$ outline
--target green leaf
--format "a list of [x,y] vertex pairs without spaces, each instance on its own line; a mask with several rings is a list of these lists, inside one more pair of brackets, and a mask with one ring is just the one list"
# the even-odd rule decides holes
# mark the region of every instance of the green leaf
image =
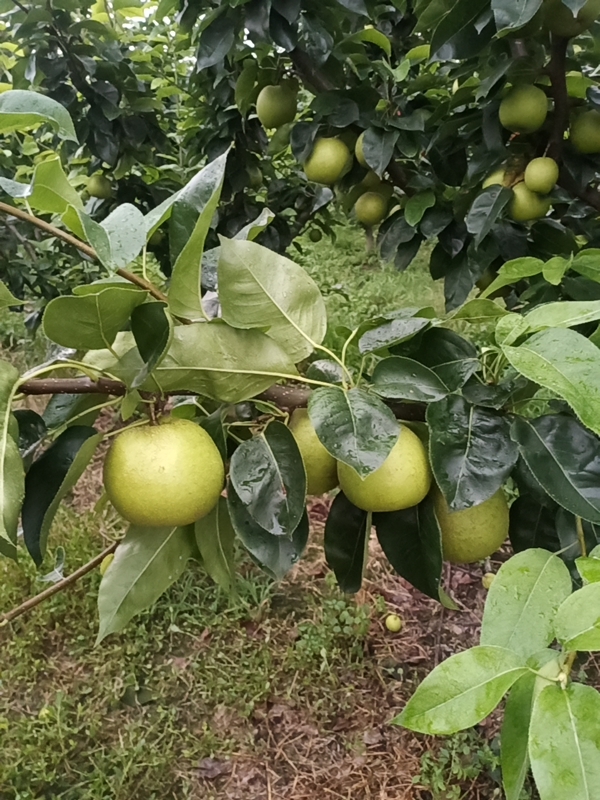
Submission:
[[512,197],[512,191],[504,186],[494,185],[482,191],[475,199],[466,217],[467,230],[474,235],[474,244],[476,249],[492,229],[497,219]]
[[414,731],[434,735],[449,735],[477,724],[491,713],[508,690],[527,670],[522,659],[513,652],[500,647],[478,646],[452,656],[434,669],[422,682],[400,715],[391,721]]
[[596,556],[593,551],[586,557],[580,557],[575,560],[575,564],[578,571],[584,581],[589,584],[592,583],[600,582],[600,552],[597,547],[593,549],[599,552]]
[[198,72],[218,64],[222,61],[229,51],[233,44],[235,39],[235,25],[233,21],[227,17],[221,16],[213,21],[210,25],[203,30],[200,39],[196,61],[196,68]]
[[428,190],[414,195],[409,198],[406,204],[404,217],[407,223],[413,227],[417,226],[422,219],[426,211],[434,206],[436,202],[434,191]]
[[536,480],[555,501],[574,514],[592,522],[600,523],[600,441],[573,418],[564,414],[553,414],[532,419],[515,417],[511,429],[511,436],[518,444],[521,455]]
[[331,505],[325,527],[324,540],[324,550],[327,563],[335,574],[340,590],[350,594],[358,592],[361,586],[368,552],[368,542],[370,534],[370,514],[354,506],[340,491]]
[[268,329],[268,334],[290,354],[295,364],[309,356],[316,344],[322,343],[326,330],[326,313],[324,301],[316,284],[303,268],[286,258],[254,242],[221,238],[221,250],[218,268],[219,296],[224,320],[234,327],[248,329],[255,328]]
[[319,359],[310,363],[305,375],[309,379],[341,385],[343,383],[344,373],[341,366],[335,361],[327,359]]
[[230,483],[228,483],[227,500],[231,522],[238,537],[242,542],[254,560],[272,577],[279,580],[298,562],[307,544],[309,531],[308,515],[305,513],[291,538],[284,536],[274,536],[263,529],[249,514]]
[[600,282],[600,249],[591,248],[583,250],[576,255],[570,265],[570,268],[577,273],[586,277],[593,281]]
[[303,517],[306,497],[306,475],[301,455],[294,436],[286,425],[274,420],[261,432],[239,445],[231,458],[229,478],[239,499],[252,518],[265,530],[273,535],[291,536]]
[[557,638],[566,651],[581,651],[588,652],[600,650],[600,583],[592,583],[576,591],[565,599],[557,610],[554,629]]
[[517,448],[510,436],[508,419],[494,411],[471,405],[461,396],[451,395],[428,406],[427,419],[430,430],[430,459],[434,476],[450,507],[456,511],[479,505],[496,493],[512,470],[516,462],[518,454]]
[[199,424],[211,436],[221,455],[224,462],[228,460],[227,434],[224,423],[227,412],[227,406],[221,406],[216,411],[209,415],[200,419]]
[[93,407],[108,401],[108,395],[92,394],[55,394],[50,399],[43,413],[43,419],[48,429],[52,430],[67,424],[74,424],[91,426],[97,418],[99,411]]
[[363,151],[364,157],[368,165],[381,177],[391,161],[398,136],[398,132],[394,131],[385,131],[381,129],[371,127],[366,130],[364,134],[363,145]]
[[[434,327],[424,332],[420,340],[418,350],[410,353],[411,357],[432,369],[450,390],[454,391],[464,385],[470,376],[479,369],[479,361],[477,351],[472,343],[453,331],[444,328]],[[395,352],[402,356],[399,347]]]
[[413,359],[394,356],[382,360],[376,365],[372,378],[372,387],[374,392],[383,398],[392,399],[428,402],[439,400],[446,396],[449,390],[434,372]]
[[78,142],[70,115],[60,103],[46,96],[36,92],[20,90],[12,90],[0,94],[0,133],[7,133],[27,130],[45,123],[50,123],[59,136],[63,139]]
[[19,373],[10,363],[0,361],[0,536],[0,553],[11,558],[16,558],[17,527],[24,491],[24,468],[17,444],[10,434],[10,429],[12,414],[12,401],[18,387]]
[[158,302],[148,302],[134,308],[131,317],[131,330],[144,365],[140,372],[132,382],[132,389],[142,385],[150,373],[155,369],[165,356],[173,337],[173,322],[171,317],[168,313],[166,304]]
[[565,258],[557,256],[545,263],[542,274],[545,280],[552,285],[557,286],[561,283],[566,272],[570,265],[570,262]]
[[352,467],[363,479],[381,466],[398,440],[400,429],[392,411],[377,398],[358,388],[354,388],[349,391],[334,387],[330,388],[320,387],[311,394],[308,407],[310,418],[320,440],[333,457]]
[[508,261],[499,269],[497,278],[482,292],[481,297],[486,298],[493,294],[499,289],[512,284],[524,278],[534,276],[543,272],[544,266],[544,262],[539,259],[528,257],[523,257]]
[[[375,45],[385,52],[389,58],[391,55],[391,44],[389,38],[383,33],[375,28],[369,27],[352,34],[344,38],[340,44],[341,49],[348,43],[361,42],[366,42]],[[343,1],[337,0],[344,5],[348,5],[348,0]],[[353,0],[354,3],[359,2],[364,5],[363,0]],[[362,13],[369,14],[366,11]]]
[[522,27],[530,21],[542,5],[542,0],[492,0],[492,7],[498,32],[501,33],[505,31],[517,29]]
[[533,700],[533,695],[536,678],[535,674],[531,673],[522,676],[513,686],[510,691],[505,705],[504,716],[501,732],[501,755],[502,779],[506,800],[520,800],[522,791],[529,768],[529,756],[528,751],[529,729]]
[[19,299],[14,296],[2,281],[0,281],[0,310],[13,306],[17,306],[24,305],[25,301]]
[[104,262],[104,266],[114,269],[125,268],[138,256],[144,246],[146,241],[145,220],[143,214],[134,206],[128,203],[120,205],[113,211],[100,223],[100,227],[105,231],[109,242],[110,256],[108,263]]
[[345,8],[355,13],[360,14],[365,16],[369,16],[369,12],[365,4],[365,0],[338,0],[339,4]]
[[542,331],[546,328],[566,328],[580,325],[600,319],[600,301],[579,302],[573,301],[559,301],[538,306],[524,316],[530,332]]
[[0,188],[12,198],[24,198],[29,196],[32,192],[32,188],[30,184],[25,184],[5,178],[0,177]]
[[147,296],[147,291],[133,287],[110,287],[93,294],[55,298],[46,307],[43,319],[43,329],[46,336],[61,346],[84,350],[107,348],[111,347],[118,333],[128,322],[134,308],[144,302]]
[[529,735],[529,750],[533,774],[541,800],[598,800],[600,783],[600,694],[591,687],[573,683],[565,689],[555,686],[546,686],[534,702]]
[[550,329],[534,335],[519,347],[503,346],[503,352],[513,367],[527,378],[554,392],[567,401],[584,424],[596,433],[600,433],[600,349],[581,335],[570,329]]
[[410,339],[419,332],[431,326],[431,319],[410,315],[392,319],[364,333],[359,340],[359,350],[362,354],[385,350]]
[[46,550],[47,540],[55,514],[62,500],[75,485],[85,470],[103,436],[91,427],[76,425],[66,429],[39,458],[34,461],[25,478],[25,495],[22,511],[22,522],[25,545],[37,566],[41,566]]
[[428,497],[417,506],[394,512],[373,514],[373,521],[379,542],[386,557],[397,573],[426,595],[436,600],[440,600],[440,587],[443,561],[442,556],[441,533],[435,513],[432,498]]
[[435,56],[443,46],[452,39],[467,30],[475,30],[475,23],[488,4],[488,0],[453,0],[449,10],[436,26],[431,42],[431,56]]
[[477,298],[468,302],[452,315],[452,319],[459,319],[474,323],[486,322],[501,317],[505,316],[508,312],[494,301],[487,299],[481,299]]
[[201,264],[205,241],[221,196],[228,151],[206,166],[182,191],[175,200],[171,211],[169,240],[174,263],[169,292],[169,305],[172,315],[193,320],[200,320],[204,318],[201,305]]
[[63,170],[59,156],[40,162],[35,168],[31,185],[32,191],[28,198],[29,205],[38,211],[42,212],[62,214],[70,206],[77,208],[82,208],[83,204],[78,193],[69,182]]
[[115,558],[100,585],[98,600],[100,623],[97,644],[108,635],[122,630],[133,617],[153,604],[182,574],[196,547],[193,527],[167,528],[156,527],[146,528],[131,526],[115,553]]
[[556,556],[541,549],[530,549],[515,555],[500,568],[490,588],[486,601],[481,630],[480,644],[504,647],[526,658],[548,646],[554,639],[554,617],[561,603],[570,595],[572,587],[569,571],[563,562]]
[[209,514],[195,523],[195,536],[205,569],[212,579],[229,595],[235,595],[235,581],[234,548],[235,533],[230,518],[226,499],[221,497],[218,503]]

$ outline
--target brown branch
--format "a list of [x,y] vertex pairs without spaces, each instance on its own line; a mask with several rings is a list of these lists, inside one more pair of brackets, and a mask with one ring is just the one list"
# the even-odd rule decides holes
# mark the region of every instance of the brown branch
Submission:
[[552,43],[552,55],[546,71],[550,79],[554,104],[553,126],[547,149],[547,155],[559,163],[561,159],[565,132],[569,125],[569,102],[566,79],[566,58],[569,39],[554,36]]
[[86,564],[81,567],[73,573],[32,598],[31,598],[12,610],[0,616],[0,627],[4,626],[18,617],[32,609],[45,600],[62,591],[70,586],[101,564],[105,557],[113,553],[120,542],[115,542]]
[[[70,234],[27,212],[4,203],[0,201],[0,211],[6,214],[30,223],[50,235],[57,238],[74,247],[90,258],[98,261],[98,255],[93,248]],[[130,282],[147,291],[158,300],[167,302],[167,297],[153,284],[129,271],[119,268],[116,273]]]

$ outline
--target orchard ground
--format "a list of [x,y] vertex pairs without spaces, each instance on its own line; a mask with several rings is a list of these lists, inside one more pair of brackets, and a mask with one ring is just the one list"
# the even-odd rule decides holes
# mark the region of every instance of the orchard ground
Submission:
[[[305,558],[283,582],[274,585],[246,558],[242,564],[238,604],[230,604],[199,568],[187,573],[154,607],[95,649],[93,645],[97,629],[96,598],[100,576],[96,572],[0,631],[0,800],[40,800],[51,797],[66,800],[253,800],[326,800],[451,800],[501,797],[498,781],[498,721],[494,716],[475,731],[436,741],[388,724],[425,675],[445,657],[476,643],[485,592],[480,581],[490,564],[454,569],[446,575],[461,612],[449,612],[396,577],[374,543],[363,589],[355,598],[342,596],[323,560],[321,541],[327,504],[317,499],[312,505],[312,534]],[[337,325],[351,326],[379,312],[412,305],[444,307],[440,289],[430,279],[422,256],[402,276],[365,254],[364,233],[353,227],[338,228],[336,243],[301,240],[302,254],[291,253],[318,281],[327,299],[330,322],[329,343],[335,343]],[[111,512],[96,513],[93,508],[100,495],[100,463],[98,458],[76,488],[68,509],[59,512],[43,574],[49,572],[64,546],[66,574],[90,559],[122,531],[120,522]],[[1,611],[7,610],[46,587],[27,558],[18,566],[7,560],[0,561]],[[22,364],[45,345],[29,343],[21,326],[6,314],[0,326],[6,356]],[[386,614],[398,613],[405,623],[397,635],[385,630]],[[590,660],[585,667],[592,680],[597,666]],[[523,799],[537,796],[528,790]]]

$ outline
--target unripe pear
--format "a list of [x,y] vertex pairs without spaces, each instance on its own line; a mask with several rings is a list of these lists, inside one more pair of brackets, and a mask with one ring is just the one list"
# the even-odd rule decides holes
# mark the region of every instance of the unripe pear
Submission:
[[107,199],[111,197],[112,193],[112,186],[110,181],[105,175],[92,175],[87,182],[87,190],[90,196],[102,199]]
[[386,216],[388,204],[388,200],[380,194],[375,192],[366,192],[358,198],[354,208],[358,221],[368,227],[378,225]]
[[308,180],[327,185],[332,185],[338,181],[347,170],[351,158],[351,154],[348,148],[339,138],[319,138],[315,142],[312,152],[304,165],[304,171]]
[[453,563],[473,563],[484,559],[496,552],[508,537],[509,517],[509,508],[504,494],[501,489],[481,504],[464,510],[454,511],[450,509],[441,491],[436,486],[433,495],[436,516],[440,525],[444,559]]
[[309,238],[311,242],[316,243],[320,242],[322,238],[322,231],[317,228],[312,228],[309,232]]
[[560,0],[544,0],[544,21],[549,30],[557,36],[571,38],[579,35],[589,28],[600,15],[600,0],[587,0],[576,15]]
[[482,585],[484,589],[489,590],[491,587],[496,577],[494,573],[488,572],[482,576]]
[[547,194],[551,192],[555,186],[558,179],[559,171],[558,165],[554,159],[547,157],[539,157],[530,161],[525,170],[524,177],[525,184],[528,189],[539,194]]
[[506,173],[504,168],[499,168],[499,169],[490,174],[484,181],[482,184],[483,189],[487,188],[493,185],[506,185]]
[[289,427],[295,438],[303,460],[307,479],[307,495],[321,495],[330,491],[338,485],[337,462],[320,441],[309,417],[307,409],[296,409],[291,415]]
[[548,111],[548,101],[545,93],[539,88],[531,84],[522,84],[512,88],[500,104],[499,115],[501,124],[510,131],[518,133],[531,133],[541,128],[546,119]]
[[145,527],[172,527],[190,524],[208,514],[217,503],[224,484],[224,466],[217,447],[206,431],[191,421],[183,419],[169,419],[159,425],[131,428],[118,435],[107,453],[104,465],[104,484],[109,500],[121,515],[134,525]]
[[355,156],[359,164],[365,168],[370,168],[364,156],[364,140],[365,132],[361,133],[356,142],[355,149]]
[[265,86],[259,93],[256,104],[257,115],[262,125],[267,129],[279,127],[294,120],[297,112],[297,97],[292,87],[286,84]]
[[399,632],[402,628],[402,619],[398,615],[394,614],[388,614],[385,620],[385,624],[388,631],[395,633]]
[[590,110],[576,117],[573,121],[570,128],[570,140],[576,150],[584,154],[592,154],[600,152],[600,112],[596,110]]
[[263,175],[261,169],[256,165],[252,165],[247,167],[247,171],[249,179],[249,184],[252,189],[258,189],[262,186],[263,182]]
[[406,425],[402,425],[398,440],[382,465],[363,480],[353,468],[342,462],[338,462],[338,474],[340,486],[347,498],[356,506],[366,511],[381,512],[401,510],[416,505],[422,501],[429,491],[432,479],[426,450],[420,439]]
[[509,203],[508,208],[510,216],[514,221],[523,222],[535,220],[546,216],[551,206],[550,200],[532,191],[526,186],[524,180],[513,187],[513,197]]

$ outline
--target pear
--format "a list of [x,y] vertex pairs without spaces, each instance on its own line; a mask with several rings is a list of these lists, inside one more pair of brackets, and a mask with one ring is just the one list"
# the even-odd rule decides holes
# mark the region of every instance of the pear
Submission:
[[589,28],[600,15],[600,0],[587,0],[576,15],[560,0],[545,0],[543,7],[544,17],[544,23],[553,34],[567,38],[571,38],[579,35]]
[[558,165],[554,159],[547,157],[539,157],[530,161],[525,170],[524,177],[524,181],[527,188],[531,191],[540,194],[549,194],[554,188],[558,179],[559,173]]
[[294,120],[297,112],[297,96],[292,87],[286,84],[265,86],[260,92],[257,98],[256,107],[257,115],[262,125],[267,129],[277,128]]
[[454,511],[450,509],[441,491],[436,486],[433,493],[435,510],[442,534],[443,557],[452,563],[472,563],[485,559],[497,551],[507,538],[509,525],[509,508],[504,494],[501,489],[481,504],[464,510]]
[[531,133],[541,128],[546,119],[548,111],[548,101],[545,93],[539,88],[531,84],[524,84],[513,87],[500,103],[499,116],[502,126],[513,132],[520,133]]
[[377,225],[385,219],[388,205],[388,200],[380,194],[376,192],[366,192],[358,198],[354,207],[357,219],[364,225],[368,227]]
[[600,152],[600,112],[596,110],[590,110],[576,117],[572,123],[570,130],[570,140],[576,150],[584,154],[592,154]]
[[523,222],[535,220],[546,216],[551,207],[550,200],[530,190],[526,185],[524,180],[513,187],[513,197],[508,206],[509,214],[514,221]]
[[340,179],[347,170],[352,157],[348,148],[339,138],[318,138],[315,142],[312,152],[304,165],[304,171],[308,180],[327,185],[333,185]]
[[307,479],[307,495],[321,495],[330,491],[338,485],[337,468],[337,462],[320,441],[309,417],[307,409],[295,409],[291,416],[289,427],[295,438],[304,463]]

